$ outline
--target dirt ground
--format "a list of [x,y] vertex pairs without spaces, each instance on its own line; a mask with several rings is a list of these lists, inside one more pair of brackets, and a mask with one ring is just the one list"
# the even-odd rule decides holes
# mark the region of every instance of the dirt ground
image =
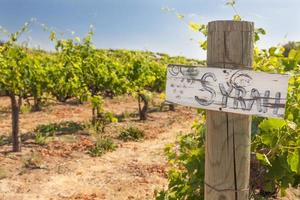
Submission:
[[[179,131],[188,132],[196,115],[196,110],[182,107],[176,107],[176,112],[168,111],[158,111],[157,107],[152,107],[149,116],[149,120],[142,122],[133,114],[137,112],[137,102],[129,96],[105,101],[105,108],[117,115],[129,116],[121,122],[111,125],[107,130],[118,146],[116,150],[99,157],[91,157],[86,152],[86,147],[91,144],[90,135],[77,133],[70,135],[57,136],[52,140],[43,146],[35,144],[33,140],[26,140],[23,145],[22,153],[7,153],[12,147],[7,145],[0,146],[0,200],[21,200],[50,199],[55,200],[75,199],[94,200],[98,199],[117,200],[138,199],[143,200],[154,199],[154,191],[159,190],[167,185],[166,173],[167,165],[163,150],[166,144],[174,142]],[[27,113],[21,114],[20,125],[22,134],[30,133],[40,124],[65,121],[87,122],[91,117],[91,108],[89,104],[78,105],[70,104],[59,104],[55,103],[44,108],[42,112]],[[122,128],[130,125],[138,127],[145,131],[145,139],[137,142],[125,142],[118,140],[117,136]],[[10,115],[8,111],[9,101],[5,98],[0,98],[0,135],[9,135],[11,122]],[[25,167],[26,163],[30,158],[36,159],[39,164],[38,169]]]
[[[22,144],[22,153],[10,153],[11,145],[0,145],[0,200],[130,200],[153,200],[155,192],[167,186],[167,162],[163,152],[166,144],[174,142],[179,132],[188,133],[196,114],[195,109],[177,107],[175,112],[169,111],[166,107],[162,112],[158,109],[161,102],[159,99],[153,102],[149,114],[149,119],[144,122],[138,120],[137,113],[137,101],[129,96],[112,99],[106,99],[104,107],[108,111],[112,112],[120,118],[119,122],[110,124],[106,130],[108,136],[112,137],[118,147],[115,151],[107,153],[100,157],[92,157],[87,154],[87,150],[93,143],[92,136],[83,131],[70,134],[55,135],[44,145],[37,145],[31,137]],[[39,112],[28,112],[24,109],[20,119],[20,128],[22,135],[29,135],[38,125],[66,121],[86,123],[91,119],[91,107],[88,103],[79,105],[71,102],[67,104],[52,103],[46,106]],[[9,99],[0,97],[0,136],[9,136],[11,129],[11,121],[9,109]],[[117,138],[122,128],[134,125],[145,131],[145,139],[137,142],[124,142]],[[300,198],[300,189],[290,189],[282,200],[295,200]],[[30,166],[29,160],[34,160],[34,166]]]

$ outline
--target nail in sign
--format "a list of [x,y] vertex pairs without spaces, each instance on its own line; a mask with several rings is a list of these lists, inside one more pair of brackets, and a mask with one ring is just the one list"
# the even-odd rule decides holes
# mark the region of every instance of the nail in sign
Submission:
[[198,108],[250,115],[257,115],[267,117],[283,118],[284,117],[289,75],[275,74],[246,70],[242,70],[215,68],[177,65],[169,65],[167,71],[166,100],[171,103],[194,107]]

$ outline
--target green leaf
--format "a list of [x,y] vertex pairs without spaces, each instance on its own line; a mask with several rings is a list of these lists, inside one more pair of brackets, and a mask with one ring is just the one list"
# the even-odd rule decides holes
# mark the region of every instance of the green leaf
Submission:
[[259,34],[264,35],[266,34],[266,32],[263,28],[259,28],[254,31]]
[[259,125],[259,128],[264,132],[266,132],[274,130],[279,130],[288,123],[285,123],[287,122],[281,119],[271,118],[263,120]]
[[235,0],[227,0],[226,5],[233,6],[237,3],[236,2]]
[[49,38],[52,42],[53,41],[56,39],[56,33],[52,31],[50,34]]
[[199,32],[199,31],[201,27],[201,25],[197,23],[190,21],[189,23],[189,27],[192,31]]
[[267,32],[263,29],[261,28],[257,28],[259,29],[255,29],[254,34],[255,32],[255,41],[256,43],[259,39],[260,41],[260,35],[265,35],[266,33]]
[[[275,186],[276,186],[274,182],[268,182],[263,186],[264,190],[265,191],[273,193],[275,190]],[[265,198],[261,199],[264,200],[265,200]]]
[[299,150],[295,150],[294,152],[288,154],[288,156],[287,160],[290,167],[292,171],[298,174],[300,174],[300,155]]
[[261,142],[266,145],[270,147],[271,147],[275,144],[277,140],[277,136],[271,132],[267,132],[263,134],[261,134]]
[[178,14],[177,13],[177,17],[179,20],[183,20],[184,19],[184,15]]
[[297,62],[299,62],[300,60],[300,50],[292,49],[291,49],[288,55],[288,58]]
[[291,49],[288,55],[289,60],[290,59],[294,59],[296,57],[297,53],[298,52],[294,49]]
[[296,123],[292,121],[288,121],[287,125],[290,129],[295,130],[296,130],[297,126],[297,124]]
[[269,170],[268,174],[268,178],[270,178],[272,180],[277,179],[281,179],[285,177],[286,173],[285,164],[286,166],[286,157],[285,155],[281,155],[277,157],[272,162],[272,166],[267,170]]
[[236,21],[241,21],[242,20],[240,15],[237,14],[233,16],[233,20]]
[[79,37],[75,37],[75,41],[79,43],[80,42],[80,38]]
[[200,40],[199,42],[201,49],[206,50],[207,50],[207,40],[204,41]]
[[267,165],[272,166],[269,160],[265,154],[257,153],[256,152],[256,156],[257,160],[261,161],[263,164]]

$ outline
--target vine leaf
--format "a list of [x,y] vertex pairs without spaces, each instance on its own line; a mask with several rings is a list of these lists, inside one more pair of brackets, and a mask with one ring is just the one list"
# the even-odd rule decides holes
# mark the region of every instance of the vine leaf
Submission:
[[300,155],[299,150],[295,150],[293,153],[289,153],[287,159],[289,165],[292,171],[296,173],[300,173]]
[[241,21],[242,19],[240,15],[237,14],[233,16],[233,20],[236,21]]
[[192,31],[197,32],[200,30],[201,26],[201,25],[191,21],[189,23],[189,27]]
[[274,130],[279,130],[286,125],[286,121],[285,121],[281,119],[269,118],[264,120],[260,123],[259,128],[264,132],[266,132]]
[[257,153],[256,152],[256,156],[257,160],[261,161],[263,164],[267,165],[272,166],[272,165],[269,160],[265,154]]

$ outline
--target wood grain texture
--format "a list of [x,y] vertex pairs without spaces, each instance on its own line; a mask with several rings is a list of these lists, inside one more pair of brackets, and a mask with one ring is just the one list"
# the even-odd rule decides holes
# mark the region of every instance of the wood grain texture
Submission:
[[[249,194],[248,190],[249,184],[250,166],[251,118],[245,115],[217,112],[219,111],[207,111],[206,132],[205,189],[205,200],[245,200],[249,198]],[[254,24],[251,22],[223,21],[216,21],[208,23],[208,40],[207,63],[209,67],[232,68],[245,68],[252,65],[253,57],[253,46]]]
[[167,72],[166,99],[169,103],[174,103],[187,106],[211,110],[227,112],[250,115],[257,115],[265,117],[284,118],[289,75],[274,74],[249,70],[239,69],[239,70],[207,67],[176,65],[173,64],[168,66]]

